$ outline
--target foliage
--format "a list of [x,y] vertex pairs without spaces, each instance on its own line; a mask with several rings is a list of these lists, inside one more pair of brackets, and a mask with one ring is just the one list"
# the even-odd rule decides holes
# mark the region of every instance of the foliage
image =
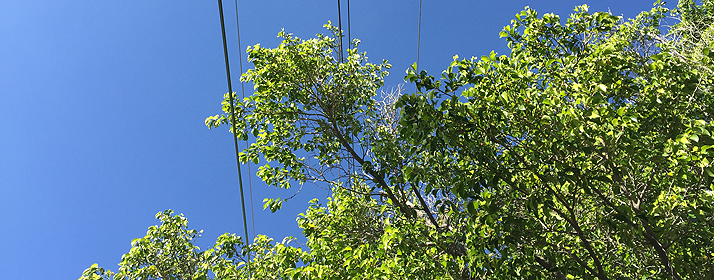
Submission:
[[[621,277],[695,278],[712,277],[712,195],[711,114],[712,110],[709,40],[711,2],[700,5],[684,1],[674,13],[682,20],[667,33],[661,33],[661,23],[669,11],[659,3],[629,22],[605,12],[589,13],[587,6],[579,6],[565,23],[554,14],[539,15],[529,8],[519,14],[500,34],[507,39],[511,52],[508,56],[495,54],[465,60],[456,58],[439,79],[409,70],[406,79],[417,84],[419,92],[402,96],[397,104],[385,103],[387,110],[376,109],[376,88],[382,84],[379,78],[367,87],[354,87],[344,69],[360,69],[355,76],[383,77],[382,69],[354,66],[360,57],[351,49],[347,64],[331,56],[335,41],[320,35],[318,40],[300,41],[287,35],[285,43],[276,49],[254,48],[249,52],[256,69],[244,77],[256,85],[256,94],[239,105],[241,135],[251,130],[258,140],[242,155],[257,162],[261,155],[267,160],[260,177],[276,186],[288,187],[292,178],[299,183],[322,181],[342,187],[343,180],[328,177],[332,168],[344,169],[345,162],[355,161],[363,171],[342,170],[347,182],[366,182],[389,202],[399,210],[393,215],[412,221],[424,221],[421,237],[434,237],[446,264],[463,267],[467,273],[451,273],[465,278],[544,277],[578,277],[606,279]],[[384,114],[399,113],[398,124]],[[297,155],[306,153],[318,163]],[[221,118],[208,119],[209,127]],[[375,119],[392,120],[376,124]],[[269,166],[275,160],[280,167]]]
[[[611,14],[599,12],[590,14],[583,5],[563,24],[557,15],[546,14],[539,18],[534,10],[526,9],[500,34],[508,40],[511,51],[509,56],[495,54],[466,60],[456,58],[438,81],[424,72],[409,71],[407,78],[416,83],[421,92],[403,96],[399,103],[403,110],[400,134],[414,143],[422,143],[420,160],[410,164],[418,174],[408,178],[436,191],[453,193],[468,204],[469,226],[481,232],[481,238],[468,239],[467,245],[477,256],[487,252],[498,252],[498,258],[471,257],[471,266],[486,268],[476,273],[495,278],[524,277],[577,277],[611,279],[619,277],[665,279],[704,279],[713,277],[714,237],[712,211],[713,193],[712,140],[712,80],[697,68],[713,69],[710,60],[702,59],[696,67],[671,54],[670,46],[654,41],[661,36],[659,23],[668,11],[658,3],[652,10],[624,23]],[[684,15],[682,25],[690,24]]]
[[157,214],[156,218],[163,223],[159,226],[151,226],[145,237],[132,240],[132,247],[129,253],[123,255],[118,272],[114,273],[99,267],[96,263],[86,270],[80,279],[94,280],[105,279],[207,279],[207,268],[204,264],[207,256],[199,251],[198,247],[194,245],[194,240],[202,233],[195,230],[187,230],[187,219],[181,215],[174,215],[170,209]]
[[[268,184],[282,188],[290,188],[292,184],[317,183],[345,190],[357,195],[378,197],[382,208],[393,216],[389,223],[400,227],[391,227],[390,232],[416,231],[409,236],[423,238],[420,246],[409,245],[411,250],[397,250],[399,256],[429,251],[430,261],[422,263],[425,267],[445,267],[457,274],[469,272],[464,263],[464,245],[455,241],[454,233],[445,229],[458,223],[450,216],[438,221],[434,213],[435,205],[428,203],[421,190],[411,187],[400,171],[415,147],[398,137],[399,113],[394,106],[399,92],[383,93],[380,101],[377,91],[382,85],[390,65],[385,60],[379,65],[367,63],[365,53],[357,52],[358,40],[354,41],[345,58],[338,56],[337,30],[328,24],[327,28],[334,33],[332,37],[317,34],[317,39],[303,40],[282,32],[283,42],[275,49],[262,48],[258,45],[248,49],[249,59],[256,67],[243,75],[243,80],[255,84],[255,93],[234,106],[239,118],[236,135],[247,140],[250,134],[257,139],[239,155],[242,162],[266,160],[257,173]],[[227,94],[222,108],[229,115],[216,115],[205,120],[209,128],[229,123],[230,105]],[[277,211],[284,199],[266,199],[265,208]],[[379,267],[390,267],[389,262],[378,259]],[[430,271],[432,268],[418,268],[413,271]],[[344,240],[329,240],[334,245]],[[356,267],[349,272],[360,274]],[[368,184],[367,188],[357,188],[362,184]],[[388,220],[376,220],[386,224]],[[325,250],[330,246],[320,246]]]
[[[385,205],[379,205],[376,200],[368,196],[356,195],[344,189],[336,188],[333,197],[326,207],[322,207],[315,200],[305,214],[301,215],[298,222],[308,240],[306,244],[310,251],[303,259],[306,265],[297,270],[296,279],[386,279],[395,277],[417,279],[453,279],[450,274],[458,274],[461,268],[440,262],[448,260],[448,255],[443,255],[431,236],[425,235],[426,223],[422,220],[405,219]],[[362,185],[354,188],[359,190],[367,187]]]
[[[228,234],[221,235],[213,247],[203,252],[193,244],[199,232],[187,228],[187,220],[181,215],[173,215],[171,209],[157,214],[163,224],[150,227],[145,237],[133,240],[130,252],[122,257],[118,274],[104,269],[95,264],[85,270],[80,280],[139,279],[342,279],[350,278],[378,279],[396,276],[441,279],[452,279],[449,275],[453,269],[433,260],[444,259],[434,247],[434,243],[423,239],[421,233],[426,224],[399,218],[387,207],[369,196],[357,196],[344,189],[336,188],[326,207],[314,199],[305,213],[299,216],[298,223],[307,238],[306,245],[311,251],[305,251],[289,244],[295,239],[287,238],[279,243],[263,235],[257,236],[252,244],[245,247],[240,237]],[[246,255],[251,252],[250,264],[246,265]],[[356,189],[366,189],[366,185],[359,185]]]
[[[297,220],[307,239],[306,249],[260,236],[245,247],[239,237],[224,234],[213,248],[203,252],[191,246],[194,235],[171,232],[175,237],[150,238],[148,243],[172,239],[172,248],[133,241],[132,253],[157,256],[173,250],[195,268],[169,271],[150,262],[121,262],[128,267],[115,275],[94,266],[85,272],[86,279],[144,273],[147,280],[158,275],[186,275],[198,279],[241,279],[250,274],[257,279],[343,279],[347,278],[470,279],[714,279],[714,194],[713,81],[712,1],[696,2],[685,0],[672,13],[658,1],[654,8],[626,21],[607,12],[589,13],[587,5],[579,6],[565,22],[553,14],[540,15],[527,7],[502,31],[511,53],[454,60],[438,79],[423,71],[408,70],[405,80],[417,85],[417,93],[402,94],[400,90],[378,94],[390,64],[367,64],[366,55],[357,51],[358,41],[353,41],[344,58],[338,53],[338,29],[327,25],[333,36],[318,35],[316,39],[302,40],[282,31],[283,42],[276,48],[250,47],[249,58],[255,67],[241,78],[255,85],[255,94],[237,102],[233,111],[227,94],[223,103],[224,114],[205,119],[209,128],[230,124],[231,114],[237,115],[235,136],[256,141],[239,154],[242,162],[262,163],[257,175],[269,185],[288,189],[294,185],[315,184],[333,188],[333,195],[325,207],[315,200]],[[266,199],[264,207],[276,211],[286,199]],[[662,24],[668,14],[681,21],[666,29]],[[153,258],[169,264],[180,258]]]
[[708,0],[701,1],[700,5],[696,4],[694,0],[683,0],[678,3],[678,8],[672,12],[681,18],[681,22],[674,25],[670,31],[669,38],[663,38],[661,40],[669,43],[668,51],[674,56],[683,60],[688,64],[697,68],[697,70],[702,71],[709,75],[714,74],[706,65],[710,63],[710,52],[711,48],[714,43],[714,28],[711,23],[714,22],[714,1]]
[[[201,232],[188,228],[188,220],[182,215],[173,215],[172,209],[157,213],[156,217],[161,221],[161,225],[150,226],[145,237],[132,240],[132,247],[128,253],[123,255],[117,273],[100,267],[96,264],[85,270],[79,280],[139,279],[191,279],[195,280],[206,279],[236,279],[244,276],[240,267],[244,266],[246,251],[250,248],[257,252],[253,247],[266,248],[272,248],[272,240],[264,236],[257,237],[255,243],[245,247],[241,238],[235,235],[226,233],[218,237],[215,246],[202,252],[195,244],[196,237],[200,237]],[[261,265],[271,271],[277,270],[263,258]],[[279,253],[286,254],[286,250],[280,250]],[[265,255],[257,254],[256,259]],[[295,251],[300,249],[288,248]],[[293,267],[296,262],[292,261]]]
[[[255,93],[235,106],[239,118],[237,136],[246,140],[251,133],[257,140],[241,153],[241,161],[258,163],[261,156],[267,162],[259,168],[258,176],[270,185],[282,188],[290,188],[292,183],[323,182],[333,185],[341,185],[338,180],[345,178],[331,174],[338,171],[353,179],[376,180],[396,203],[400,202],[384,180],[388,168],[382,168],[385,154],[380,151],[394,148],[383,143],[393,139],[388,130],[390,125],[380,114],[380,108],[374,98],[391,66],[385,61],[379,65],[366,63],[366,54],[356,52],[359,41],[355,40],[346,58],[334,57],[339,44],[335,38],[318,34],[317,39],[303,40],[281,31],[284,41],[275,49],[263,48],[257,45],[248,49],[249,59],[255,66],[242,77],[243,82],[252,82],[255,86]],[[227,115],[216,115],[205,120],[209,128],[229,123]],[[355,173],[347,168],[342,161],[347,159],[354,160],[363,167],[366,174]],[[279,209],[281,200],[274,199],[267,202],[272,211]],[[222,109],[229,114],[230,107],[227,94]],[[335,34],[337,30],[328,24],[327,28]]]

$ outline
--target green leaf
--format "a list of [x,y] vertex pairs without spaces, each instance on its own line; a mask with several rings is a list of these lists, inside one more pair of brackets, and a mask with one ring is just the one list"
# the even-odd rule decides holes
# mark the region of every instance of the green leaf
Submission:
[[545,125],[549,125],[550,123],[551,118],[549,116],[545,115],[541,117],[540,123]]
[[478,202],[476,201],[471,201],[467,203],[467,209],[468,213],[472,215],[476,215],[478,210]]
[[693,134],[688,138],[691,140],[695,142],[699,142],[699,136],[695,134]]
[[624,114],[626,110],[626,107],[621,107],[617,109],[617,113],[619,117],[620,116],[622,117]]
[[603,84],[598,84],[597,86],[597,90],[598,89],[602,92],[607,92],[607,86]]

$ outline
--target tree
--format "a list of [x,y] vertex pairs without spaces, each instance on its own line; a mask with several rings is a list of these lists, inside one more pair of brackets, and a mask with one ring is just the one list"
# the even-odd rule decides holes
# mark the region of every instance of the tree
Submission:
[[[509,41],[510,56],[491,55],[469,60],[455,60],[438,81],[424,72],[407,74],[423,93],[403,96],[399,104],[403,109],[401,135],[414,143],[423,143],[421,160],[414,164],[408,180],[420,182],[427,188],[452,193],[466,201],[470,227],[481,230],[481,238],[469,240],[467,246],[477,252],[498,252],[498,258],[472,259],[471,264],[498,278],[514,277],[520,274],[561,277],[565,275],[603,279],[646,277],[670,279],[706,279],[714,276],[713,254],[712,183],[712,116],[711,75],[711,57],[673,55],[682,45],[661,40],[660,23],[667,11],[658,1],[652,10],[624,23],[617,17],[601,12],[590,14],[583,5],[564,24],[556,15],[546,14],[540,19],[534,10],[526,9],[500,34]],[[673,29],[690,25],[688,11],[710,11],[697,9],[680,9],[682,22]]]
[[[255,253],[254,258],[260,262],[258,267],[266,271],[276,271],[284,267],[276,266],[270,262],[269,254],[272,248],[284,258],[289,252],[301,252],[298,248],[270,244],[273,240],[263,236],[258,236],[253,244],[246,246],[241,238],[233,234],[224,234],[218,237],[216,243],[213,247],[203,251],[193,243],[203,232],[188,228],[188,221],[182,214],[174,215],[172,210],[166,210],[156,214],[156,218],[161,221],[161,225],[150,226],[145,237],[132,240],[132,247],[128,253],[123,255],[117,273],[100,267],[96,264],[85,270],[79,280],[160,279],[166,280],[191,279],[195,280],[204,279],[236,279],[244,277],[247,250],[252,249]],[[298,259],[289,259],[288,264],[294,266]],[[271,277],[261,277],[258,279],[271,279]]]
[[[337,187],[359,195],[378,197],[398,219],[405,219],[414,224],[424,223],[430,226],[418,228],[425,241],[423,245],[436,250],[439,258],[445,258],[442,265],[457,274],[468,274],[468,266],[463,265],[465,253],[462,243],[456,241],[453,231],[447,230],[459,225],[458,221],[444,215],[440,221],[435,213],[436,206],[426,201],[435,197],[423,197],[423,190],[411,187],[402,174],[402,170],[412,159],[408,158],[418,146],[409,144],[399,136],[399,112],[394,105],[399,93],[383,94],[386,98],[378,99],[377,95],[390,66],[385,60],[379,65],[366,63],[366,54],[357,52],[358,40],[353,41],[345,59],[338,56],[338,31],[329,24],[325,25],[334,36],[317,35],[317,39],[303,40],[281,31],[283,42],[275,49],[264,48],[257,45],[248,49],[249,59],[255,66],[241,78],[255,85],[255,93],[235,105],[238,118],[236,136],[245,140],[252,134],[257,140],[239,154],[241,161],[258,163],[261,158],[267,163],[259,167],[258,176],[265,182],[276,187],[289,188],[294,184],[314,183]],[[222,109],[228,114],[209,117],[205,122],[210,128],[230,123],[230,98],[226,94]],[[274,211],[280,208],[283,199],[266,199],[265,206]],[[363,183],[370,186],[363,191],[353,188]],[[454,196],[444,195],[447,200]],[[392,211],[392,206],[400,210]]]
[[[393,211],[369,197],[356,196],[343,188],[334,188],[334,194],[326,206],[322,206],[317,200],[313,200],[308,210],[297,219],[308,241],[304,244],[311,250],[305,251],[289,244],[295,239],[289,237],[278,243],[264,235],[257,236],[253,243],[245,246],[241,238],[231,234],[221,235],[213,247],[202,252],[194,243],[200,232],[187,227],[187,220],[181,215],[173,215],[173,211],[167,210],[157,214],[157,219],[161,220],[161,225],[150,227],[145,237],[133,240],[131,251],[123,256],[117,273],[101,268],[96,264],[85,270],[80,280],[141,279],[339,279],[355,278],[370,279],[398,276],[426,279],[448,276],[448,268],[432,260],[440,258],[438,251],[420,240],[423,223],[414,224],[407,220],[396,218]],[[251,253],[250,265],[246,266],[248,252]],[[366,184],[354,188],[366,191]]]
[[[246,248],[235,238],[229,254],[206,261],[218,279],[240,278],[250,273],[259,278],[324,279],[365,278],[516,279],[705,279],[714,278],[714,184],[712,117],[714,106],[712,71],[712,1],[682,1],[672,13],[658,1],[652,9],[627,22],[607,12],[590,13],[583,4],[565,21],[552,14],[541,15],[526,7],[501,33],[511,50],[508,55],[491,54],[469,59],[455,58],[438,80],[424,71],[408,70],[405,80],[417,84],[417,93],[378,94],[390,64],[367,64],[365,53],[357,52],[358,40],[352,42],[346,58],[338,56],[338,30],[327,24],[332,35],[304,41],[282,31],[283,42],[274,50],[257,45],[248,49],[250,61],[256,66],[241,78],[255,85],[255,94],[236,103],[234,112],[226,94],[223,104],[224,114],[205,119],[209,128],[229,124],[233,113],[237,116],[235,136],[256,141],[239,154],[242,162],[260,163],[259,177],[272,186],[283,188],[307,184],[327,185],[335,194],[325,207],[316,201],[297,219],[308,240],[307,251],[262,236]],[[266,199],[264,207],[277,211],[285,199]],[[665,30],[661,22],[670,14],[681,21]],[[225,259],[225,266],[212,265]]]
[[194,241],[202,232],[187,229],[187,219],[181,215],[172,215],[174,211],[169,210],[157,213],[156,217],[163,223],[159,226],[150,226],[145,237],[132,240],[132,247],[129,253],[123,255],[119,270],[117,274],[101,268],[96,264],[85,270],[81,279],[91,280],[110,279],[207,279],[207,268],[205,262],[208,256],[200,251],[198,247],[194,245]]

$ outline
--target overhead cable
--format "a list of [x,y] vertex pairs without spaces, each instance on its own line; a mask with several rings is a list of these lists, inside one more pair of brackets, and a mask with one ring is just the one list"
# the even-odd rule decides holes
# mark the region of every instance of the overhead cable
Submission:
[[[252,228],[253,237],[255,238],[255,225],[253,200],[252,183],[252,175],[251,166],[249,162],[248,166],[249,197],[251,214]],[[238,5],[237,0],[234,0],[235,2],[236,23],[237,31],[237,39],[239,54],[239,63],[241,78],[243,74],[242,57],[242,51],[239,21]],[[241,80],[241,98],[244,99],[245,95],[244,83]],[[248,148],[248,142],[246,139],[246,148]]]
[[[228,51],[225,28],[222,0],[218,0],[220,17],[225,62],[229,95],[231,121],[235,152],[237,165],[241,199],[241,203],[243,212],[243,222],[245,234],[245,239],[246,248],[250,248],[249,246],[247,224],[243,186],[241,167],[239,156],[237,138],[237,133],[235,105],[232,88],[230,71]],[[250,273],[250,252],[248,249],[248,260],[246,264],[249,275]]]
[[338,25],[339,31],[338,29],[339,45],[339,53],[340,62],[343,62],[344,58],[343,47],[343,41],[342,37],[343,33],[342,28],[341,13],[340,0],[337,0],[338,10]]
[[420,0],[419,2],[419,6],[418,25],[418,29],[417,48],[417,52],[416,69],[414,69],[418,72],[416,74],[418,75],[419,64],[420,52],[420,41],[421,27],[422,7],[422,0]]

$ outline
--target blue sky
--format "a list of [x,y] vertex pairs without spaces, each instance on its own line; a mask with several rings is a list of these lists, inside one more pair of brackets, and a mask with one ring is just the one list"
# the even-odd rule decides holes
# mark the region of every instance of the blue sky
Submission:
[[[131,239],[144,236],[148,227],[157,223],[153,215],[167,208],[186,215],[192,228],[205,230],[197,245],[206,248],[223,232],[243,233],[233,142],[226,128],[207,130],[204,118],[220,113],[220,103],[227,88],[217,1],[167,1],[163,0],[85,1],[4,0],[0,2],[0,241],[0,275],[5,279],[75,279],[93,262],[115,271],[122,254],[128,252]],[[420,67],[437,76],[457,53],[461,57],[481,56],[493,50],[506,54],[506,42],[498,37],[499,30],[527,5],[542,13],[553,12],[565,19],[576,5],[587,3],[593,11],[609,11],[630,18],[652,7],[653,0],[611,1],[423,1]],[[386,58],[393,65],[386,86],[401,84],[405,71],[416,59],[418,1],[392,1],[354,0],[350,2],[352,36],[363,41],[360,47],[374,63]],[[337,24],[337,1],[265,1],[239,1],[242,48],[259,43],[264,47],[274,47],[280,42],[276,35],[282,28],[304,39],[326,31],[321,27],[329,20]],[[268,235],[278,240],[291,235],[304,242],[294,218],[306,209],[311,198],[325,198],[327,191],[309,185],[277,213],[262,210],[263,197],[286,197],[293,193],[267,187],[252,176],[255,224],[255,233]],[[236,42],[234,1],[224,1],[234,84],[238,79],[238,47]],[[346,0],[342,0],[344,30],[347,22]]]

